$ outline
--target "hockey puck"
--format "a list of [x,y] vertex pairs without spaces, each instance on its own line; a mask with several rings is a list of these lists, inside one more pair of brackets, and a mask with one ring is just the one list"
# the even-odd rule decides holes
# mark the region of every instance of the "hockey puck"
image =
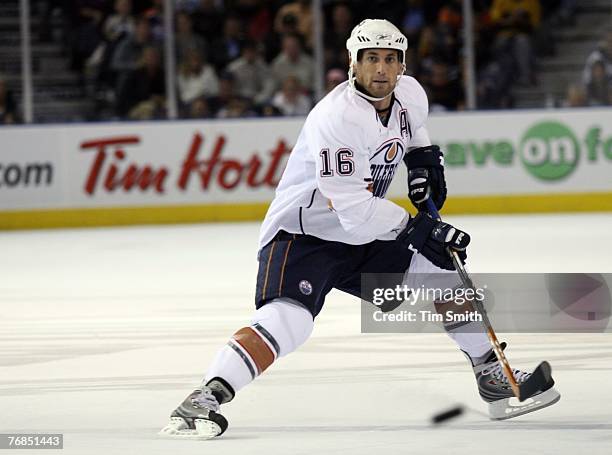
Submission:
[[432,424],[437,425],[459,416],[464,413],[464,408],[461,406],[456,406],[445,411],[434,415],[431,419]]

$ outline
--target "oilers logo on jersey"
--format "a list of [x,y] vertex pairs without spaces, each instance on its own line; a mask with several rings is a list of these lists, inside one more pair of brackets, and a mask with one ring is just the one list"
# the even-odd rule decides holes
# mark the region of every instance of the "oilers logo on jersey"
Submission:
[[372,178],[372,191],[374,196],[379,197],[384,197],[391,183],[398,165],[404,156],[404,146],[402,140],[397,137],[387,141],[381,145],[370,159],[370,170]]

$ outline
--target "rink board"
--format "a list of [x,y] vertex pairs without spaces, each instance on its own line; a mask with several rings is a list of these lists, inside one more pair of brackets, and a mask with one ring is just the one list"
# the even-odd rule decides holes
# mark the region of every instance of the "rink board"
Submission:
[[[123,123],[9,127],[0,131],[0,228],[19,228],[211,221],[257,220],[263,217],[303,123],[303,118]],[[486,112],[430,116],[428,127],[433,142],[441,145],[445,153],[446,171],[450,196],[444,210],[445,214],[586,211],[612,211],[612,109],[589,109],[583,110]],[[401,165],[386,197],[410,208],[406,197],[405,168]]]
[[[115,226],[141,224],[162,224],[237,221],[249,221],[263,219],[268,208],[269,203],[254,203],[250,204],[225,204],[169,206],[74,209],[34,210],[0,212],[0,229],[25,229],[71,227]],[[612,193],[577,193],[573,194],[456,197],[448,198],[442,214],[494,214],[527,213],[590,212],[612,211]],[[414,212],[414,208],[408,199],[391,199],[409,211]]]

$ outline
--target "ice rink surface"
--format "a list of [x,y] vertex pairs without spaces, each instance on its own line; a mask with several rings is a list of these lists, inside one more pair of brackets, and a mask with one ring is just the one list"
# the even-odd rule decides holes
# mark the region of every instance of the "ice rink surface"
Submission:
[[[223,409],[231,425],[224,437],[210,441],[165,440],[156,436],[171,411],[199,383],[212,356],[236,329],[248,324],[253,307],[258,224],[250,223],[100,229],[4,232],[0,236],[0,433],[64,433],[65,454],[269,454],[531,454],[612,454],[612,334],[501,334],[510,344],[508,351],[513,366],[530,370],[543,359],[550,360],[562,399],[558,404],[536,413],[503,422],[492,422],[481,414],[487,409],[478,397],[471,369],[452,341],[443,334],[360,334],[359,301],[338,292],[332,293],[316,323],[312,338],[297,352],[280,360]],[[471,233],[470,262],[472,272],[612,272],[612,214],[447,218]],[[475,410],[437,429],[428,424],[431,415],[460,402]]]

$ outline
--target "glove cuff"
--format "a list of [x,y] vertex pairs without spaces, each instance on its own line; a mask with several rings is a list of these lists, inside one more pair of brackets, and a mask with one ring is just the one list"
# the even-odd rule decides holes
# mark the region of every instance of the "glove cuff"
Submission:
[[406,246],[410,245],[419,252],[427,242],[430,236],[431,232],[437,224],[437,221],[433,220],[429,215],[424,212],[419,212],[415,217],[410,218],[404,230],[398,235],[398,239],[406,244]]
[[406,153],[403,159],[407,167],[410,169],[418,167],[433,167],[443,169],[444,167],[444,156],[438,145],[429,146],[412,149]]

